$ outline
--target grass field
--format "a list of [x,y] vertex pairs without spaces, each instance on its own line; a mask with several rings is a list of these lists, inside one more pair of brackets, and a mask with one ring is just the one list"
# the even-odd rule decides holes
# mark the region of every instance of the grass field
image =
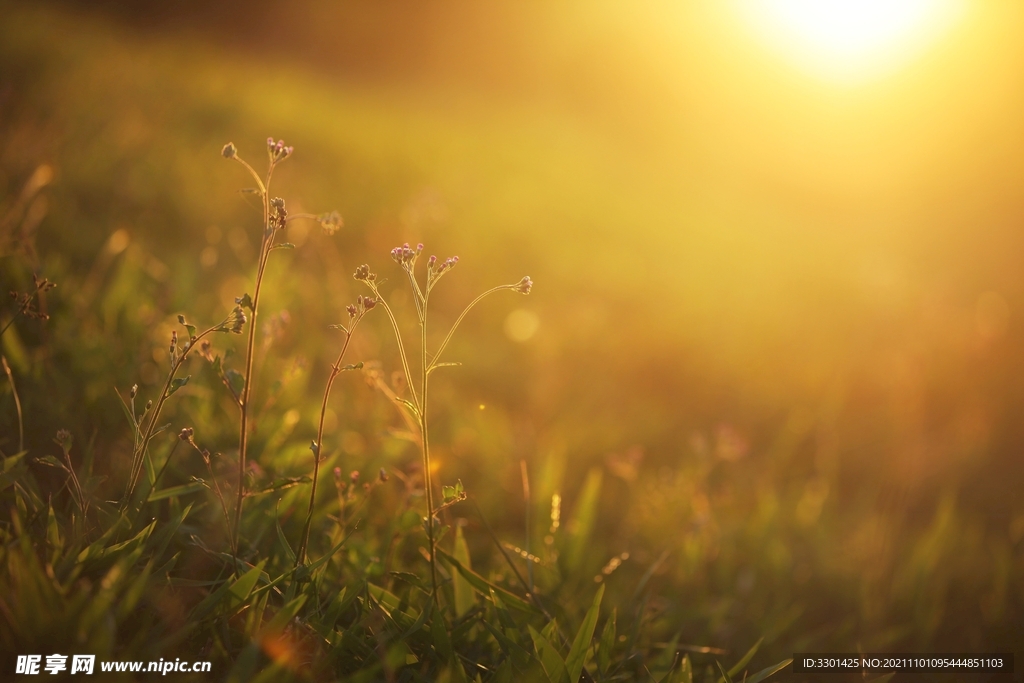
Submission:
[[[304,2],[285,20],[260,3],[234,34],[229,12],[193,27],[188,9],[166,25],[76,3],[0,3],[0,286],[29,296],[0,306],[0,351],[9,370],[0,384],[0,666],[13,668],[17,654],[94,653],[101,660],[211,660],[214,680],[617,680],[763,680],[797,651],[1013,652],[1024,630],[1022,353],[1018,165],[1003,158],[1022,145],[1010,131],[1000,147],[971,137],[974,124],[1009,130],[1024,99],[997,70],[967,103],[927,115],[1011,47],[997,31],[991,49],[928,91],[954,57],[940,53],[906,86],[896,79],[858,98],[834,90],[821,96],[779,68],[762,81],[738,76],[750,55],[722,42],[723,19],[707,8],[682,17],[654,5],[627,17],[610,5],[429,14],[403,20],[369,6]],[[416,266],[422,285],[428,254],[460,259],[432,294],[426,346],[433,352],[476,294],[530,276],[532,292],[496,291],[465,317],[430,382],[430,496],[424,492],[418,302],[391,250],[402,243],[427,245]],[[228,141],[263,175],[269,134],[294,147],[265,195],[284,198],[289,216],[340,211],[340,229],[297,218],[272,239],[293,247],[265,252],[264,203],[251,175],[221,150]],[[244,301],[240,334],[213,332],[179,366],[172,396],[162,389],[190,334],[177,316],[203,331],[224,321],[254,286],[266,252],[256,326]],[[356,330],[346,307],[371,294],[386,301],[411,360],[407,378],[385,306],[358,309]],[[479,19],[479,64],[448,43]],[[248,442],[239,504],[239,398],[247,391]],[[324,411],[323,389],[350,330],[347,350]],[[365,262],[383,283],[373,293],[352,275]],[[417,65],[417,31],[438,35]],[[439,519],[429,535],[424,520],[430,497]],[[33,273],[57,285],[34,295]],[[331,45],[331,21],[352,45]],[[315,451],[321,459],[310,506]]]

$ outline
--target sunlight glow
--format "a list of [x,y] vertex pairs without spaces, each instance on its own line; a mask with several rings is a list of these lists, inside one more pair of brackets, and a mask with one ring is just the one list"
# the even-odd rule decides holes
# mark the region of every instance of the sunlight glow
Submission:
[[739,6],[761,36],[796,60],[800,66],[830,78],[856,79],[875,74],[904,62],[936,38],[961,15],[965,4],[962,0],[739,0]]

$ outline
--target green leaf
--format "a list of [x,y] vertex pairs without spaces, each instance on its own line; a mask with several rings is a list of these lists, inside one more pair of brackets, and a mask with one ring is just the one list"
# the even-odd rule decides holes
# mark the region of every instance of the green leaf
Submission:
[[597,654],[598,658],[598,668],[602,674],[606,673],[610,665],[612,653],[614,649],[616,637],[616,626],[617,610],[614,608],[611,614],[606,621],[602,634]]
[[590,537],[596,521],[599,498],[602,482],[602,469],[595,467],[589,471],[575,508],[573,517],[568,527],[572,530],[567,550],[566,561],[567,566],[571,571],[580,568],[589,545]]
[[445,661],[452,662],[455,657],[448,631],[442,613],[436,610],[432,614],[430,629],[433,642],[436,650]]
[[260,631],[260,639],[282,633],[285,628],[297,614],[306,601],[308,596],[304,594],[298,596],[285,605]]
[[194,608],[191,617],[193,621],[201,619],[223,602],[228,602],[229,606],[236,607],[246,599],[258,580],[266,561],[264,560],[241,576],[235,581],[230,583],[226,582],[219,588],[209,595]]
[[569,675],[564,663],[554,645],[544,636],[535,630],[532,626],[528,626],[529,632],[534,643],[538,657],[550,683],[569,683]]
[[67,469],[65,465],[52,455],[46,455],[35,459],[36,463],[44,464],[61,469],[67,471]]
[[731,676],[725,671],[720,662],[716,658],[715,663],[719,671],[722,675],[718,681],[725,681],[725,683],[733,683]]
[[168,390],[167,395],[169,396],[174,394],[177,390],[186,385],[189,381],[191,376],[190,375],[182,378],[174,378],[171,383]]
[[237,396],[241,396],[245,383],[245,378],[241,373],[233,369],[227,369],[224,373],[225,378],[231,391]]
[[[472,585],[461,574],[457,573],[452,576],[456,616],[461,616],[471,609],[475,604]],[[471,560],[467,544],[464,537],[462,527],[457,525],[454,541],[453,556],[464,568],[471,569]]]
[[502,600],[510,606],[518,610],[532,614],[539,614],[538,610],[524,599],[488,581],[478,574],[463,566],[459,561],[438,546],[437,551],[438,556],[452,566],[479,592],[484,595],[489,595],[491,589],[500,596]]
[[[754,645],[733,667],[729,669],[727,673],[731,677],[737,676],[752,659],[763,642],[763,637],[754,644]],[[723,680],[721,677],[719,681]]]
[[[518,644],[511,635],[503,633],[489,622],[485,620],[480,623],[488,630],[498,643],[503,652],[514,662],[517,668],[524,669],[528,667],[532,659],[531,653]],[[516,633],[513,629],[512,633]]]
[[585,662],[586,655],[589,650],[600,612],[600,606],[606,585],[601,584],[573,642],[565,662],[569,675],[570,681],[578,681]]
[[190,483],[167,488],[154,492],[149,496],[148,501],[151,502],[162,500],[173,497],[186,495],[204,490],[207,486],[203,481],[195,481]]
[[261,574],[267,560],[263,560],[232,583],[228,591],[228,606],[233,609],[241,605],[249,596],[256,584]]
[[275,520],[278,539],[285,551],[286,557],[290,565],[294,565],[296,558],[296,556],[287,539],[280,524],[279,510],[280,500],[279,500],[275,509]]
[[759,683],[785,668],[794,660],[790,658],[768,667],[746,679],[746,683]]
[[185,327],[188,334],[190,340],[196,336],[196,326],[189,324],[185,324]]

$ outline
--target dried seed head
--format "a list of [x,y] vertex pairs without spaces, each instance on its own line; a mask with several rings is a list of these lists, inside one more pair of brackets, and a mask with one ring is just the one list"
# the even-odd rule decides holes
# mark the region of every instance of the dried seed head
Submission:
[[231,159],[235,157],[237,153],[235,147],[232,142],[228,142],[222,149],[222,156],[227,159]]
[[137,384],[133,384],[130,391],[130,398],[134,399],[136,397],[138,389],[138,385]]
[[389,476],[384,468],[380,468],[378,478],[381,483],[388,481]]
[[186,427],[180,431],[178,436],[181,441],[189,441],[193,436],[195,430],[191,427]]
[[364,310],[368,311],[369,310],[375,307],[376,303],[376,299],[372,297],[365,297],[363,300],[363,304]]
[[353,470],[349,476],[350,480],[353,484],[357,483],[360,477],[360,474],[358,470]]
[[515,291],[524,294],[529,294],[532,288],[533,284],[531,278],[528,276],[524,276],[514,287]]
[[342,475],[342,471],[340,467],[335,467],[333,470],[334,477],[339,480],[341,479]]
[[183,325],[187,324],[186,323],[185,317],[183,315],[179,314],[177,317],[179,323]]
[[148,412],[152,407],[153,403],[151,399],[147,401],[144,411]]

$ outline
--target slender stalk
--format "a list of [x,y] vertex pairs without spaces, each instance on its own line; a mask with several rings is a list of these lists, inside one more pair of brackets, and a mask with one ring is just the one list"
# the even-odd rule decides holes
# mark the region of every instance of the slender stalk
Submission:
[[371,288],[378,302],[382,305],[388,316],[394,330],[406,379],[406,382],[412,395],[413,403],[416,407],[418,411],[422,412],[420,403],[415,384],[412,379],[412,374],[409,367],[407,355],[398,325],[397,321],[390,307],[378,291],[376,285],[370,284]]
[[217,329],[216,325],[204,331],[190,341],[188,345],[175,360],[168,375],[158,400],[154,407],[146,432],[139,446],[134,454],[129,483],[121,508],[122,512],[126,509],[134,492],[143,468],[143,463],[146,453],[160,414],[167,399],[170,395],[169,390],[178,370],[187,358],[189,353],[197,346],[199,341]]
[[251,318],[246,347],[244,383],[239,401],[240,409],[239,446],[235,516],[231,534],[232,553],[237,559],[238,553],[240,522],[245,494],[245,474],[247,458],[248,436],[248,410],[252,384],[252,371],[259,302],[262,281],[269,255],[276,231],[270,224],[270,206],[269,187],[274,164],[272,159],[268,172],[266,183],[262,182],[251,166],[240,157],[234,156],[258,182],[263,202],[263,232],[253,296],[251,298]]
[[435,353],[433,357],[432,366],[436,365],[458,327],[472,308],[483,299],[489,295],[495,292],[506,289],[515,289],[517,285],[501,285],[492,288],[479,295],[463,310]]
[[303,530],[301,543],[297,552],[295,566],[299,566],[303,563],[306,554],[314,510],[314,505],[320,466],[325,416],[332,387],[335,380],[342,371],[341,365],[350,343],[352,335],[359,320],[358,316],[353,321],[351,329],[346,330],[345,340],[327,381],[322,402],[314,453],[314,468],[311,486],[310,499],[306,519]]
[[12,372],[5,357],[0,353],[0,362],[7,377],[11,387],[18,419],[19,435],[19,452],[24,451],[24,428],[22,407],[13,376]]
[[429,446],[428,423],[427,418],[429,369],[427,359],[427,328],[426,324],[427,310],[427,297],[422,298],[420,321],[421,333],[421,396],[419,420],[420,424],[422,454],[427,513],[427,525],[431,572],[431,586],[434,603],[438,606],[436,564],[436,539],[434,531],[434,510],[433,487]]

